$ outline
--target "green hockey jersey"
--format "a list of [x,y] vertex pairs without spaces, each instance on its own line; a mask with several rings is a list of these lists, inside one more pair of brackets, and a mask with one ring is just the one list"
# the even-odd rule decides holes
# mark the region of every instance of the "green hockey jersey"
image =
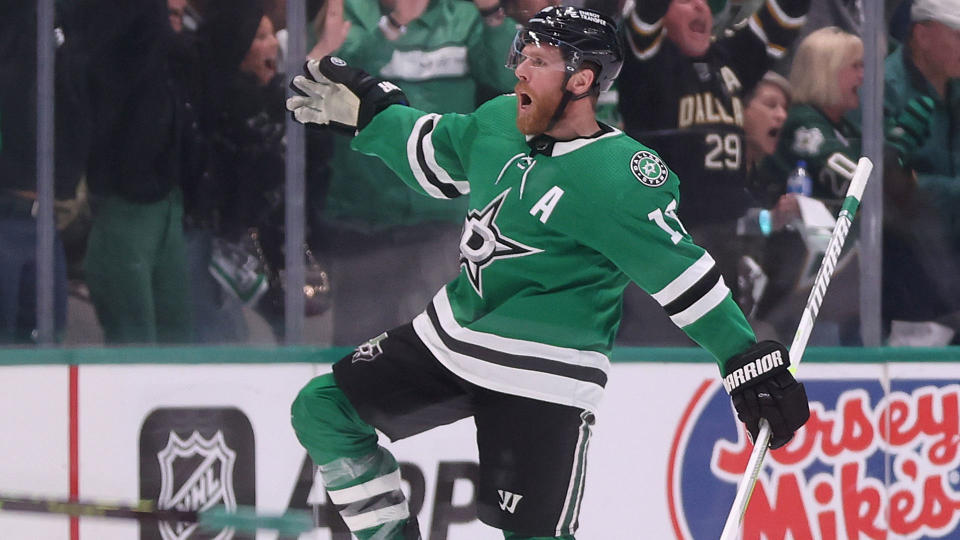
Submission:
[[732,297],[710,255],[693,243],[677,218],[678,180],[656,153],[610,126],[593,137],[564,141],[529,140],[516,129],[516,97],[508,94],[489,101],[472,114],[427,114],[409,107],[395,105],[378,114],[351,142],[355,150],[380,157],[401,179],[418,192],[443,200],[468,195],[469,204],[460,243],[461,273],[438,293],[425,312],[414,319],[414,328],[425,344],[447,368],[470,382],[502,392],[595,410],[607,379],[608,357],[620,321],[622,291],[631,279],[651,294],[690,337],[723,361],[754,343],[754,334]]
[[761,161],[761,175],[778,188],[773,193],[778,196],[786,192],[786,179],[797,166],[799,160],[806,161],[806,170],[813,180],[812,196],[838,208],[845,197],[850,178],[828,166],[828,162],[838,153],[855,163],[860,156],[862,139],[860,128],[845,117],[835,124],[817,106],[798,102],[790,107],[787,118],[781,129],[781,133],[775,152]]

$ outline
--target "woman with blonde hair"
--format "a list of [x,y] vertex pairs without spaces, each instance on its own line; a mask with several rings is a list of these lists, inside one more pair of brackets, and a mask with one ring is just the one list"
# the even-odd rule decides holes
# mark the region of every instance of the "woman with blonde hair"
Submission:
[[[809,292],[812,264],[817,258],[817,247],[807,243],[797,229],[783,227],[802,219],[797,194],[785,193],[787,176],[802,162],[813,181],[809,195],[828,205],[841,202],[850,179],[827,164],[839,160],[855,160],[861,149],[860,127],[846,119],[846,114],[859,108],[858,91],[863,82],[863,45],[859,37],[834,27],[826,27],[813,32],[801,41],[796,51],[789,77],[792,100],[774,152],[762,159],[759,172],[763,203],[772,205],[770,212],[772,235],[765,244],[759,261],[767,280],[763,296],[758,302],[756,317],[772,326],[778,335],[788,335],[796,326],[801,307]],[[856,301],[842,294],[831,296],[822,312],[819,327],[827,332],[818,337],[830,344],[838,344],[857,326]],[[857,277],[853,271],[844,271],[851,259],[845,256],[840,262],[835,280],[844,284]],[[856,287],[851,285],[843,289],[855,293]]]
[[[810,34],[798,46],[789,77],[793,100],[775,152],[760,164],[763,178],[770,188],[768,192],[778,198],[772,216],[799,216],[797,197],[785,190],[787,177],[801,160],[813,181],[811,195],[836,211],[845,195],[853,165],[861,154],[861,128],[849,120],[848,114],[860,107],[858,91],[864,80],[863,44],[859,37],[834,27],[825,27]],[[894,186],[914,186],[914,174],[901,158],[924,143],[929,134],[929,124],[933,101],[917,99],[900,115],[886,118],[884,163],[886,194],[883,239],[883,273],[884,319],[889,318],[901,305],[918,303],[919,291],[945,290],[937,285],[937,265],[947,264],[937,235],[918,235],[920,220],[928,217],[915,212],[905,219],[901,208],[907,196],[895,193]],[[839,296],[824,306],[822,313],[842,326],[853,326],[858,315],[855,309],[844,313],[844,304],[855,305],[855,300]],[[857,281],[855,269],[850,264],[850,270],[834,275],[842,290],[855,291]],[[772,284],[792,282],[766,266]],[[910,284],[910,302],[901,300],[905,288],[904,283]],[[769,255],[769,260],[789,260],[782,252]],[[771,285],[768,298],[777,299],[776,285]],[[805,289],[795,296],[798,301],[807,296]],[[784,247],[786,242],[779,239],[770,245]]]
[[847,119],[846,114],[859,108],[859,90],[864,78],[863,47],[861,39],[836,27],[825,27],[812,33],[802,40],[795,55],[789,77],[793,101],[774,154],[765,159],[763,165],[765,176],[785,190],[786,178],[801,160],[806,162],[806,170],[813,180],[812,196],[826,201],[842,200],[849,180],[845,174],[828,166],[828,162],[843,158],[833,157],[838,154],[846,159],[855,161],[860,154],[861,136],[859,127]]

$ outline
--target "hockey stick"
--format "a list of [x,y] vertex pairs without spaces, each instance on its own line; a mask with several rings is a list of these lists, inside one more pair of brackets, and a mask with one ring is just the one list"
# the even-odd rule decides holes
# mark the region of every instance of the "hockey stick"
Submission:
[[0,495],[0,511],[12,511],[57,514],[81,517],[95,517],[129,519],[150,523],[162,521],[192,523],[197,523],[200,528],[214,531],[226,528],[231,528],[243,532],[254,532],[258,529],[267,529],[279,531],[280,536],[295,536],[314,529],[312,515],[307,511],[288,511],[281,515],[271,515],[259,514],[251,507],[240,507],[233,511],[226,511],[221,505],[207,510],[191,511],[168,509],[158,509],[153,501],[143,500],[134,505],[124,505],[61,499],[20,498]]
[[[860,203],[863,192],[873,167],[872,161],[865,157],[861,157],[857,164],[849,187],[811,291],[802,314],[800,322],[789,351],[791,365],[789,369],[791,373],[795,374],[837,263],[838,258]],[[734,502],[725,524],[720,540],[736,540],[767,451],[771,435],[769,423],[761,418],[759,432],[749,459],[744,476],[739,484]]]

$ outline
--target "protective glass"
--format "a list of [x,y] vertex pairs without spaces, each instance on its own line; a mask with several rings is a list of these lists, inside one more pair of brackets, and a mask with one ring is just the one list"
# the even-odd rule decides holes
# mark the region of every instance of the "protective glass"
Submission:
[[[531,66],[537,68],[572,73],[579,69],[583,56],[581,51],[576,47],[547,35],[528,30],[521,29],[515,37],[506,61],[506,67],[512,70],[517,68],[524,60],[528,60]],[[527,46],[537,48],[545,48],[549,47],[559,49],[562,58],[561,62],[549,60],[550,56],[546,55],[534,55],[529,48],[524,52]]]

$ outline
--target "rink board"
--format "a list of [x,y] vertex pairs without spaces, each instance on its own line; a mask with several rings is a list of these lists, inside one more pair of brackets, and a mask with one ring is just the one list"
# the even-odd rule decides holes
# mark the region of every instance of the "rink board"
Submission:
[[[72,480],[81,499],[114,501],[157,500],[166,505],[218,503],[254,505],[266,513],[318,503],[321,527],[302,539],[347,539],[323,492],[311,492],[311,465],[289,426],[289,403],[309,378],[328,371],[330,354],[318,355],[307,350],[269,352],[284,363],[262,364],[247,350],[168,349],[136,356],[101,350],[63,359],[78,366],[58,365],[56,352],[0,354],[4,358],[0,452],[0,494],[67,497]],[[812,350],[800,373],[812,404],[812,420],[786,448],[770,453],[746,519],[745,538],[960,538],[960,349],[914,352],[899,350]],[[590,446],[588,477],[577,539],[716,539],[719,534],[750,450],[717,377],[716,367],[698,350],[635,350],[618,353],[613,369]],[[402,464],[406,490],[426,540],[459,540],[503,538],[473,517],[477,466],[474,427],[469,419],[390,446]],[[200,537],[181,526],[143,526],[120,520],[81,518],[74,534],[66,518],[0,512],[0,538],[67,540],[187,539]],[[216,538],[254,538],[225,532]],[[261,531],[258,540],[276,537]],[[821,361],[840,357],[840,364]]]

